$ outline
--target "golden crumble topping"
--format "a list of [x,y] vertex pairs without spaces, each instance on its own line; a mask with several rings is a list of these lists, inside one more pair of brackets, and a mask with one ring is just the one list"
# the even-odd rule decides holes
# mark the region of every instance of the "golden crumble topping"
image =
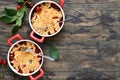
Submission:
[[62,24],[58,22],[61,21],[62,21],[63,17],[62,13],[59,7],[55,4],[48,2],[50,3],[47,2],[45,3],[44,3],[40,5],[39,4],[41,11],[39,12],[34,12],[32,18],[32,24],[34,29],[39,33],[43,35],[50,35],[56,32],[60,29],[61,25]]
[[[15,69],[20,73],[24,74],[28,74],[33,72],[37,69],[39,68],[41,61],[41,56],[38,55],[42,53],[41,52],[37,46],[31,42],[27,42],[23,41],[25,42],[21,42],[14,46],[11,51],[10,54],[10,62]],[[23,49],[28,48],[32,49],[33,52],[35,52],[35,54],[33,53],[23,51],[25,50]]]

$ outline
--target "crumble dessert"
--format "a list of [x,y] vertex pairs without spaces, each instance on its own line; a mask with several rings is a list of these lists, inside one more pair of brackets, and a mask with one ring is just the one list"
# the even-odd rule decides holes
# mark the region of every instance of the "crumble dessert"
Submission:
[[[38,69],[41,63],[41,59],[42,59],[40,55],[38,55],[42,53],[41,52],[39,48],[34,44],[32,42],[28,42],[24,41],[25,42],[20,42],[13,47],[10,53],[10,62],[11,64],[19,73],[24,74],[28,74],[33,72]],[[24,50],[25,48],[29,48],[34,52],[36,53],[25,52]]]
[[40,7],[40,11],[38,12],[34,10],[32,14],[33,14],[31,18],[32,22],[32,25],[35,30],[36,31],[41,34],[44,35],[50,35],[58,31],[60,28],[62,24],[63,23],[59,21],[63,21],[63,17],[61,9],[55,4],[53,3],[47,2],[45,2],[41,4],[36,7]]

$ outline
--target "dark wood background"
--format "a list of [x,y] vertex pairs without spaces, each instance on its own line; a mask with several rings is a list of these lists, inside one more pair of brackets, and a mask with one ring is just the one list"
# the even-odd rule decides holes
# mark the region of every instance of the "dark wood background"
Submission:
[[[65,4],[63,8],[64,11],[67,19],[73,17],[73,19],[67,22],[65,22],[65,24],[63,28],[60,33],[55,36],[48,38],[47,37],[45,41],[43,44],[39,44],[43,50],[44,54],[49,55],[48,53],[49,47],[53,45],[57,47],[59,49],[60,55],[61,56],[59,61],[57,62],[53,62],[46,59],[44,59],[44,63],[42,67],[44,69],[45,75],[39,80],[120,80],[120,0],[65,0]],[[9,49],[10,48],[7,43],[7,39],[8,39],[12,36],[11,31],[13,26],[12,24],[8,25],[5,24],[0,21],[0,58],[2,59],[6,59],[6,56]],[[6,66],[2,69],[1,74],[2,72],[3,76],[0,80],[29,80],[28,77],[21,77],[16,74],[10,70],[8,66]],[[28,22],[28,13],[25,18],[22,28],[20,29],[18,33],[22,35],[24,39],[30,39],[29,34],[31,31],[31,29]],[[12,8],[16,9],[16,4],[15,0],[0,0],[0,14],[1,14],[4,7]],[[35,3],[41,0],[33,0],[34,4]],[[60,3],[58,2],[60,1],[56,0],[54,1]]]

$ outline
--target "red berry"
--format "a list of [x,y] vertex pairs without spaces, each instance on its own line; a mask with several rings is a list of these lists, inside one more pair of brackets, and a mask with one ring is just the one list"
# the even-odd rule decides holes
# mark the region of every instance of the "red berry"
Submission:
[[22,8],[21,5],[18,5],[17,8],[17,10],[20,10]]
[[7,62],[6,60],[2,60],[2,64],[4,65],[8,63]]
[[2,59],[0,59],[0,64],[2,64]]
[[41,10],[41,9],[38,5],[36,8],[36,12],[40,12]]

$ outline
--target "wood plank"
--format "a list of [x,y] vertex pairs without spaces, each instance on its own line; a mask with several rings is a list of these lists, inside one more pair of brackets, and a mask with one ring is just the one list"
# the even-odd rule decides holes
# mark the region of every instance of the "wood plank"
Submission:
[[[67,22],[65,22],[65,24],[63,28],[60,32],[60,33],[52,37],[48,38],[46,38],[44,43],[43,44],[39,44],[43,50],[44,54],[49,55],[49,48],[51,45],[55,45],[59,50],[60,54],[60,60],[57,62],[53,62],[46,59],[44,59],[44,63],[42,67],[45,72],[45,76],[39,80],[120,80],[119,76],[120,68],[119,69],[120,63],[120,26],[119,28],[120,22],[120,1],[118,0],[64,0],[66,1],[64,6],[63,9],[65,13],[66,17],[66,19],[73,17],[73,19]],[[8,25],[5,24],[0,21],[0,59],[6,59],[7,53],[9,49],[10,48],[6,42],[12,35],[11,32],[13,26],[12,24]],[[27,77],[21,77],[13,72],[12,72],[8,66],[5,66],[2,72],[5,76],[4,76],[6,80],[29,80],[29,78]],[[18,33],[22,35],[24,37],[22,38],[33,40],[29,37],[29,33],[32,31],[29,25],[28,20],[28,14],[27,14],[24,22]],[[4,0],[0,0],[0,15],[5,6],[6,7],[17,9],[16,8],[16,2],[13,0],[14,1]],[[38,2],[38,0],[34,0],[34,3]],[[55,0],[55,2],[59,3],[59,1]],[[1,65],[0,68],[1,70]]]

